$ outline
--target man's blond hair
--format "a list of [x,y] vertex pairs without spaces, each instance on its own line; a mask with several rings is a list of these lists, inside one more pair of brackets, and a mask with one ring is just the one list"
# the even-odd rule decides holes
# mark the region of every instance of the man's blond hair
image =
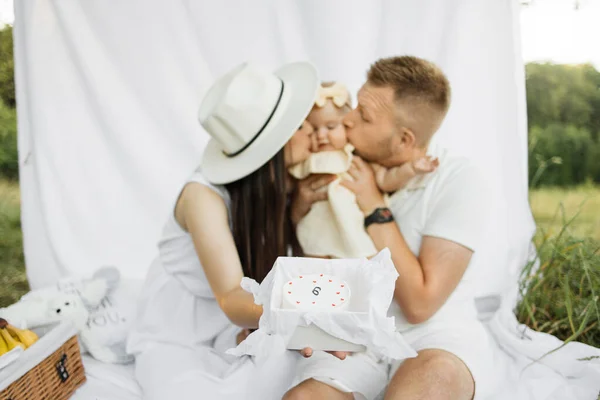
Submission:
[[449,81],[441,69],[431,62],[414,56],[398,56],[396,57],[382,58],[371,65],[367,75],[367,83],[376,87],[389,87],[393,90],[400,123],[414,131],[420,145],[427,144],[433,134],[437,131],[448,111],[450,105],[451,91]]

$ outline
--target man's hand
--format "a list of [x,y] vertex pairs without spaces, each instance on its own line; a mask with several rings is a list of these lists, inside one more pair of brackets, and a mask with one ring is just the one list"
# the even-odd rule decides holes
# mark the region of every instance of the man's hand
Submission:
[[355,194],[357,203],[365,215],[370,215],[377,207],[385,207],[383,196],[377,185],[374,172],[370,165],[369,165],[358,156],[354,156],[348,172],[354,181],[346,180],[342,181],[341,185],[347,188]]
[[313,174],[303,180],[298,181],[291,205],[290,216],[292,223],[296,226],[299,222],[310,210],[313,203],[327,200],[327,190],[319,190],[336,179],[335,175],[325,174]]
[[[331,354],[338,358],[338,359],[343,360],[350,354],[352,354],[350,352],[338,351],[327,351],[327,353]],[[300,351],[303,357],[308,358],[312,356],[313,352],[312,348],[307,347],[301,350]]]

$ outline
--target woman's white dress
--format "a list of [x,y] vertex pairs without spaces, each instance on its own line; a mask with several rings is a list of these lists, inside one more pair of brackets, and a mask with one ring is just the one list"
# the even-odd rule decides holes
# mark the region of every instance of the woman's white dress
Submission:
[[[165,225],[159,245],[159,254],[152,264],[145,282],[140,301],[137,321],[128,341],[128,351],[136,356],[136,377],[143,390],[145,399],[267,399],[280,399],[292,383],[298,354],[287,352],[279,357],[270,357],[266,363],[259,366],[249,357],[235,357],[224,354],[226,350],[235,346],[235,337],[241,329],[230,322],[217,303],[198,258],[190,235],[180,227],[174,216],[174,209]],[[208,184],[197,171],[188,181],[200,183],[210,187],[224,199],[229,210],[230,204],[229,196],[225,188]]]

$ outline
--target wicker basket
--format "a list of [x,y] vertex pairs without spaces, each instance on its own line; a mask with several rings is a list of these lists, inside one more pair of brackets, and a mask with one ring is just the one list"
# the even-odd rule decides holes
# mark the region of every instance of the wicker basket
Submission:
[[[79,344],[76,336],[72,336],[54,352],[0,392],[0,400],[68,400],[73,394],[86,380]],[[41,344],[42,339],[34,345]]]

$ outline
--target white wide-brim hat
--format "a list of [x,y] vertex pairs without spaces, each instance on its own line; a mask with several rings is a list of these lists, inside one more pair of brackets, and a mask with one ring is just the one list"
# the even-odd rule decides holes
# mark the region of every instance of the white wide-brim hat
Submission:
[[240,65],[217,80],[209,90],[203,100],[198,115],[201,124],[211,137],[204,151],[200,167],[204,177],[213,184],[224,184],[233,182],[250,175],[274,157],[285,145],[301,125],[313,106],[319,84],[317,69],[310,62],[296,62],[283,65],[274,72],[268,72],[248,63]]

